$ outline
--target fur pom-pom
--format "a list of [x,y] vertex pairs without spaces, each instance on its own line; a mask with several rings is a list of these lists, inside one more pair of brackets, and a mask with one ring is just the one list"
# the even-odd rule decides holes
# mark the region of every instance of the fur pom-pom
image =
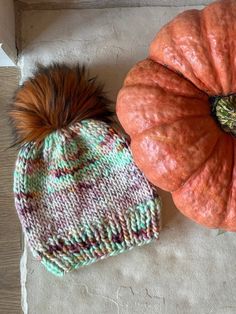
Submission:
[[13,100],[12,108],[9,113],[10,117],[16,137],[15,144],[23,144],[27,142],[33,141],[37,143],[41,142],[47,135],[56,130],[68,127],[74,123],[86,119],[96,119],[104,121],[108,121],[111,114],[109,107],[110,102],[105,96],[102,86],[97,84],[95,78],[89,78],[88,73],[83,66],[78,65],[74,67],[70,67],[64,64],[57,64],[55,63],[49,66],[38,65],[37,69],[34,75],[23,83],[23,84],[17,91]]

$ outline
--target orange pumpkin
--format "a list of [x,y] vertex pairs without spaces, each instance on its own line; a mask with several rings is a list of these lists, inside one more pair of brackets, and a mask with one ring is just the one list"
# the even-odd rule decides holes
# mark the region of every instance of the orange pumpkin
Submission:
[[172,193],[174,202],[181,212],[198,223],[211,228],[220,228],[225,230],[236,231],[236,82],[236,0],[227,0],[212,3],[202,10],[191,10],[183,12],[162,28],[153,41],[149,53],[149,58],[138,63],[128,74],[117,100],[117,115],[122,125],[131,138],[131,147],[135,161],[139,167],[153,184]]

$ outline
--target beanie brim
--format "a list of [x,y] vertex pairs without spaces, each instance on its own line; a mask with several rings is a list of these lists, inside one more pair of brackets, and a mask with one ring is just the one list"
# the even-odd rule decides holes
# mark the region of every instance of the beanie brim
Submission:
[[107,257],[116,255],[131,249],[136,246],[141,246],[159,238],[160,220],[160,210],[161,206],[159,198],[154,198],[132,208],[127,209],[119,216],[114,214],[113,216],[102,221],[89,222],[88,224],[79,225],[77,230],[72,230],[64,237],[60,234],[49,239],[47,244],[43,245],[41,249],[37,251],[33,250],[33,254],[38,258],[51,273],[58,276],[62,276],[73,269],[77,269],[83,266],[91,264],[99,260]]

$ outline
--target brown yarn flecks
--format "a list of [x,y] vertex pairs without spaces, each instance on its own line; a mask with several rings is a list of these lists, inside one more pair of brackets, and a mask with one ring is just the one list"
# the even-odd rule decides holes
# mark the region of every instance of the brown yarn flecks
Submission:
[[10,117],[16,137],[15,144],[22,144],[32,141],[39,143],[48,135],[56,130],[67,127],[76,122],[86,119],[95,119],[107,122],[112,114],[109,108],[110,101],[106,97],[103,91],[103,87],[97,84],[95,78],[89,78],[88,73],[84,66],[79,65],[72,67],[62,64],[55,63],[49,66],[38,65],[37,69],[33,77],[27,79],[17,91],[13,100],[12,107],[9,113]]

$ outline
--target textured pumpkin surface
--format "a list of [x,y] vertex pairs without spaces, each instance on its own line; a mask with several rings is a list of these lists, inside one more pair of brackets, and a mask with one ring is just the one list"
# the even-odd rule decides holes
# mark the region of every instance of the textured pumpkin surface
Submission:
[[203,10],[192,10],[186,11],[179,15],[172,21],[161,29],[152,43],[150,49],[150,58],[162,64],[166,64],[172,69],[181,73],[199,88],[209,94],[216,95],[233,93],[236,89],[236,1],[234,0],[214,2]]
[[236,156],[236,138],[222,130],[213,116],[209,97],[227,95],[236,93],[236,1],[221,1],[211,4],[201,11],[195,10],[185,11],[161,29],[151,44],[149,57],[135,65],[128,74],[117,100],[117,115],[122,125],[131,138],[131,147],[135,161],[139,167],[153,184],[172,193],[173,199],[177,207],[187,216],[197,222],[208,227],[236,231],[236,164],[234,160]]

